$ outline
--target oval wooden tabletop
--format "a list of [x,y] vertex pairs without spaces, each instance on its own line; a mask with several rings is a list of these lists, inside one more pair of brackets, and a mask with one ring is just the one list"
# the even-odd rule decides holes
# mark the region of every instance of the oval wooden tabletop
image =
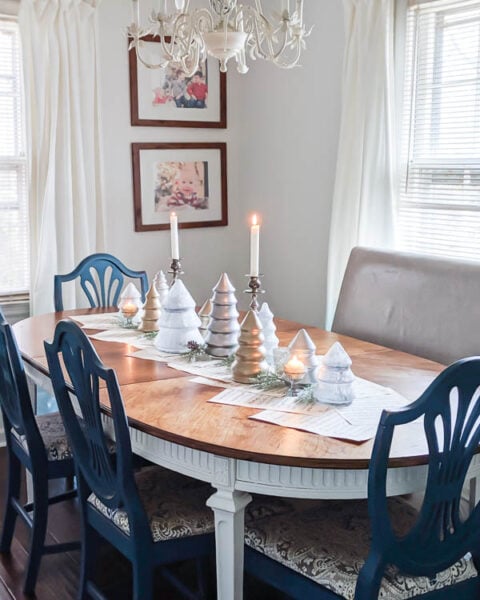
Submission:
[[[192,382],[189,374],[172,369],[160,362],[134,358],[127,355],[136,349],[127,344],[91,340],[106,365],[116,370],[129,420],[134,427],[158,437],[190,447],[219,455],[280,465],[345,469],[368,468],[373,441],[358,443],[335,439],[252,420],[247,417],[260,411],[251,408],[235,407],[207,402],[219,392],[219,388]],[[305,327],[316,345],[319,354],[324,354],[335,341],[340,341],[353,360],[352,369],[356,375],[394,389],[410,401],[415,400],[444,367],[438,363],[355,339],[310,327]],[[14,328],[18,343],[25,360],[34,367],[48,374],[42,341],[52,339],[56,321],[74,314],[83,314],[100,311],[82,309],[32,317],[16,324]],[[407,466],[426,463],[426,448],[424,438],[418,425],[402,427],[394,437],[390,466]],[[277,319],[277,332],[281,345],[286,345],[303,325]]]

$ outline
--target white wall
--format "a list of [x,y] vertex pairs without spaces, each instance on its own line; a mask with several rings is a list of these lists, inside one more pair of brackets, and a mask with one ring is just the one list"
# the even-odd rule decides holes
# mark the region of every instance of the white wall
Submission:
[[[260,60],[252,64],[248,74],[240,76],[231,65],[228,75],[228,128],[224,130],[191,129],[130,126],[128,64],[124,29],[130,17],[129,1],[103,0],[99,9],[104,158],[108,215],[107,250],[118,256],[133,268],[146,268],[150,276],[160,268],[167,268],[169,263],[169,231],[134,233],[130,142],[226,141],[228,150],[229,227],[181,230],[181,250],[185,272],[184,280],[198,303],[204,302],[222,271],[228,271],[238,291],[245,288],[244,274],[248,269],[248,215],[255,210],[262,216],[261,270],[264,274],[265,297],[277,315],[312,324],[323,324],[325,305],[326,256],[338,132],[341,63],[343,48],[342,3],[338,0],[306,1],[306,21],[315,25],[299,69],[284,71]],[[246,297],[238,293],[242,306],[246,306]]]

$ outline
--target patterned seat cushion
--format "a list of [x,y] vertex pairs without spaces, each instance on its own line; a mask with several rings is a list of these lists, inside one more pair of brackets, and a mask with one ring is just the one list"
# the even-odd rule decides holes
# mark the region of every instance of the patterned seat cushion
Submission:
[[[67,436],[60,413],[56,412],[37,416],[35,417],[37,422],[38,428],[43,440],[47,455],[49,461],[63,460],[72,458],[72,453],[69,445]],[[25,450],[29,452],[27,441],[24,435],[20,436],[13,429],[12,432],[20,441]],[[115,452],[115,444],[112,440],[107,440],[107,445],[109,452]]]
[[[246,522],[245,540],[247,545],[349,600],[353,600],[358,574],[368,554],[370,543],[370,530],[367,501],[325,501],[312,508],[293,514],[289,512]],[[393,600],[410,598],[474,577],[477,573],[471,559],[465,558],[432,579],[424,577],[406,577],[392,567],[386,570],[379,597]],[[402,499],[391,498],[389,506],[397,535],[408,531],[416,518],[417,512]]]
[[287,498],[255,494],[253,497],[252,502],[247,505],[245,509],[245,522],[248,523],[251,521],[275,516],[291,514],[298,511],[303,511],[318,506],[318,500]]
[[[49,461],[62,460],[72,458],[72,455],[60,413],[56,412],[35,417],[38,425],[39,431],[42,437]],[[29,452],[28,444],[25,435],[18,435],[14,428],[11,433],[20,441],[26,452]]]
[[36,417],[37,424],[45,446],[47,453],[48,460],[59,460],[72,458],[72,453],[68,441],[61,414],[57,412],[48,414],[42,415]]
[[[141,500],[148,517],[154,542],[169,540],[214,532],[213,512],[206,505],[206,501],[213,491],[211,487],[207,484],[160,467],[147,467],[134,474]],[[104,505],[96,495],[92,493],[88,500],[96,509],[109,519],[126,534],[130,535],[129,519],[126,512],[121,509],[113,510]]]

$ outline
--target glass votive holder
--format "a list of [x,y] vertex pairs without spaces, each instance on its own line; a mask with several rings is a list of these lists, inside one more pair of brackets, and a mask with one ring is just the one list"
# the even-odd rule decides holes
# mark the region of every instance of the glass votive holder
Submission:
[[139,307],[132,303],[125,303],[120,309],[123,319],[122,326],[125,328],[136,328],[137,324],[133,321],[139,311]]
[[286,378],[290,386],[288,395],[294,397],[298,395],[298,382],[305,376],[306,368],[302,361],[298,359],[296,355],[292,356],[285,365],[283,371]]
[[127,328],[136,328],[138,324],[135,319],[139,311],[142,306],[141,295],[140,293],[133,283],[129,283],[121,295],[118,307],[122,316],[122,327]]

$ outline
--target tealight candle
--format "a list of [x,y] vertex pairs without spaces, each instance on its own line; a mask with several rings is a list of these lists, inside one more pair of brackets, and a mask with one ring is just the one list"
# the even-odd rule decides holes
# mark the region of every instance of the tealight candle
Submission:
[[127,318],[133,318],[137,313],[139,309],[139,307],[132,302],[127,302],[122,306],[121,310],[122,314]]
[[180,258],[179,253],[178,227],[178,218],[175,212],[170,213],[170,220],[171,242],[171,258],[177,260]]
[[300,378],[306,373],[306,368],[302,361],[298,359],[296,355],[292,355],[294,356],[285,364],[284,369],[284,373],[288,376],[292,378]]

